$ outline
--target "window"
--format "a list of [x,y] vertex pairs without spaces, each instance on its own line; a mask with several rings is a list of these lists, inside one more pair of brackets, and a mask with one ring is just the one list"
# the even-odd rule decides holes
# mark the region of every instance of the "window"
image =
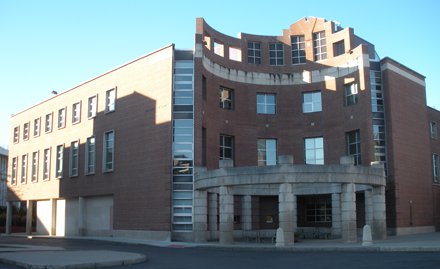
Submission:
[[58,178],[62,178],[63,176],[63,163],[64,147],[63,145],[59,145],[57,146],[56,159],[56,177]]
[[241,49],[236,47],[229,47],[229,59],[232,60],[236,61],[241,62],[242,56]]
[[71,142],[70,153],[70,161],[69,165],[70,169],[69,174],[71,177],[78,176],[78,172],[79,156],[79,142],[77,141],[73,141],[75,142]]
[[86,146],[85,165],[85,173],[88,174],[94,174],[95,172],[95,162],[96,158],[95,153],[95,137],[92,136],[92,137],[87,138]]
[[257,94],[257,114],[275,114],[276,112],[276,95],[274,94],[270,94],[260,93],[262,94]]
[[41,118],[38,118],[34,120],[34,133],[33,131],[34,137],[38,137],[40,135],[41,127]]
[[248,63],[253,64],[261,64],[261,44],[258,42],[248,42],[248,47],[247,51],[248,57]]
[[303,112],[305,113],[309,113],[322,111],[322,105],[321,96],[321,92],[310,92],[308,93],[303,93]]
[[24,184],[26,183],[27,179],[27,155],[25,154],[26,155],[22,155],[21,170],[21,183]]
[[81,103],[79,102],[72,104],[72,124],[74,124],[80,122],[81,118]]
[[283,44],[281,43],[270,43],[269,46],[269,59],[270,65],[282,65],[284,64],[283,59],[284,61]]
[[66,119],[66,109],[64,108],[58,110],[58,128],[63,128],[65,127]]
[[233,108],[234,95],[234,91],[231,89],[226,88],[224,87],[220,87],[220,108],[228,110],[232,110]]
[[29,138],[29,124],[30,126],[29,122],[28,122],[24,124],[23,129],[23,140],[28,140]]
[[106,94],[106,105],[105,112],[108,113],[114,111],[115,111],[116,92],[116,89],[114,88],[112,89],[107,91]]
[[360,165],[361,163],[361,152],[360,131],[357,130],[346,133],[346,140],[347,144],[346,146],[347,150],[347,155],[349,156],[353,156],[354,158],[354,165]]
[[350,106],[358,103],[358,91],[357,84],[353,83],[350,84],[344,85],[344,93],[345,99],[344,97],[345,102],[345,106]]
[[304,36],[292,36],[291,38],[292,58],[292,64],[301,64],[306,63],[305,43],[305,39]]
[[221,134],[223,135],[220,135],[220,144],[219,142],[220,148],[220,160],[233,160],[234,158],[234,138],[233,136],[225,135]]
[[103,152],[104,150],[103,157],[103,171],[105,172],[109,172],[114,170],[114,131],[109,131],[104,134],[104,147]]
[[345,53],[345,45],[344,40],[340,40],[340,41],[333,43],[333,51],[334,57],[341,55]]
[[44,150],[44,154],[43,169],[43,180],[48,180],[50,176],[50,166],[51,152],[50,148],[48,148]]
[[13,137],[14,143],[18,143],[19,141],[19,128],[18,126],[14,128],[14,133]]
[[33,152],[32,157],[32,163],[31,180],[33,182],[37,182],[38,180],[38,165],[39,153],[37,152]]
[[52,113],[50,113],[45,116],[45,132],[47,133],[52,131]]
[[440,183],[440,160],[439,155],[435,154],[433,154],[433,179],[435,183]]
[[438,137],[438,130],[436,122],[430,122],[430,135],[432,139],[437,139]]
[[11,180],[11,184],[14,185],[17,183],[17,171],[18,159],[19,158],[15,157],[12,159],[12,163]]
[[222,57],[224,57],[224,44],[220,43],[216,41],[214,41],[214,53]]
[[88,99],[88,118],[92,118],[96,116],[97,110],[97,96],[93,96]]
[[325,31],[320,31],[322,32],[313,33],[313,44],[315,61],[327,59],[326,48],[326,44]]
[[323,138],[321,137],[318,137],[314,138],[307,138],[304,140],[305,156],[305,163],[308,164],[324,164],[324,151]]
[[308,195],[302,196],[302,195],[297,197],[298,209],[298,226],[303,227],[331,227],[332,221],[332,203],[330,195]]
[[258,166],[263,166],[276,165],[277,163],[277,140],[275,139],[258,139],[257,144],[258,142]]

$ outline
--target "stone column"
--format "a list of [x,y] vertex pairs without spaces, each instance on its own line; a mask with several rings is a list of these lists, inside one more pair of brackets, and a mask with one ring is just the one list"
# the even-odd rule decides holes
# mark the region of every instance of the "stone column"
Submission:
[[279,228],[282,228],[284,235],[284,241],[286,245],[293,244],[294,242],[294,232],[296,228],[296,197],[293,193],[293,189],[292,184],[286,183],[281,183],[279,189]]
[[244,231],[248,231],[252,230],[252,199],[251,195],[244,195],[242,199],[242,230]]
[[372,234],[374,240],[381,240],[386,239],[387,234],[386,229],[386,217],[385,194],[385,186],[374,186],[372,192],[373,200],[372,198],[373,215]]
[[342,235],[341,211],[341,194],[339,193],[332,193],[332,237],[335,238],[340,238]]
[[84,217],[85,219],[85,205],[84,198],[82,197],[78,197],[78,219],[77,217],[78,225],[78,235],[80,236],[84,236],[86,235],[85,222]]
[[33,204],[34,202],[30,200],[27,200],[27,206],[26,223],[26,233],[27,235],[31,235],[32,233],[32,224],[33,208]]
[[234,199],[231,187],[221,186],[219,191],[220,199],[219,212],[220,216],[219,231],[219,238],[220,244],[229,244],[233,243],[233,235],[234,203]]
[[57,200],[52,198],[51,200],[50,198],[51,204],[51,227],[49,233],[50,236],[52,236],[56,235],[56,214],[57,210],[56,203],[57,205]]
[[208,229],[210,232],[210,239],[218,239],[218,194],[216,193],[208,193]]
[[194,193],[194,206],[193,211],[194,221],[193,219],[194,227],[193,231],[194,233],[194,242],[207,242],[207,225],[208,203],[208,198],[207,191],[200,191],[196,190]]
[[7,234],[11,234],[12,232],[12,213],[13,207],[12,202],[8,201],[6,203],[7,207],[6,212],[6,222],[5,233]]
[[341,210],[342,232],[342,239],[347,242],[354,243],[357,241],[357,236],[356,213],[356,204],[355,183],[344,183],[341,187]]
[[373,224],[373,194],[371,189],[369,189],[364,191],[365,201],[365,224],[370,226],[371,228]]

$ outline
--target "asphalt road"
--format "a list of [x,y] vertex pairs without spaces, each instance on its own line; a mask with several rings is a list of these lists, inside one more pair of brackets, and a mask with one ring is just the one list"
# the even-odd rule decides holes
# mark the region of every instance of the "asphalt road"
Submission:
[[[149,258],[147,262],[126,267],[111,267],[117,269],[202,269],[232,269],[237,268],[264,269],[286,268],[293,269],[333,269],[352,268],[397,269],[440,268],[440,253],[411,253],[359,252],[299,252],[259,249],[244,249],[199,247],[189,248],[157,247],[141,245],[126,244],[92,240],[82,240],[35,238],[30,240],[23,238],[0,237],[0,244],[31,244],[62,247],[68,250],[110,250],[131,252],[144,254]],[[16,269],[17,267],[6,265],[0,263],[0,269]]]

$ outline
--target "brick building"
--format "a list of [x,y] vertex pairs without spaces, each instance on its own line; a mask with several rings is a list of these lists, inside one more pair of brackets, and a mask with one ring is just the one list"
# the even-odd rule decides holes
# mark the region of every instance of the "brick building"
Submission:
[[[12,117],[8,206],[14,201],[28,201],[28,219],[37,216],[36,233],[55,235],[91,235],[137,237],[165,240],[217,240],[225,244],[243,237],[271,237],[278,227],[283,228],[287,243],[293,242],[293,232],[306,237],[341,237],[348,241],[356,241],[357,229],[366,224],[372,225],[374,238],[384,238],[386,233],[399,234],[429,231],[440,228],[439,141],[437,127],[440,120],[440,112],[426,106],[425,84],[423,76],[391,59],[378,57],[374,45],[355,35],[353,28],[342,28],[331,21],[313,17],[295,22],[279,36],[265,36],[242,34],[236,39],[212,29],[202,18],[197,19],[194,51],[178,50],[169,45],[88,81],[17,114]],[[28,220],[28,233],[33,228]]]

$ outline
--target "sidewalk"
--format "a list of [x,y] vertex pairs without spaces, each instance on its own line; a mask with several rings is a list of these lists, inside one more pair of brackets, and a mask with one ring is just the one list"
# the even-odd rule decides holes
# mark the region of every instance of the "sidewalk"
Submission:
[[[356,243],[346,243],[339,240],[306,240],[295,243],[294,245],[282,248],[276,248],[274,244],[236,242],[230,245],[221,245],[216,242],[201,243],[181,242],[173,242],[142,240],[137,239],[90,237],[68,237],[74,239],[101,240],[131,244],[138,244],[162,247],[175,248],[198,247],[206,247],[227,248],[232,249],[237,248],[253,250],[280,250],[289,252],[304,251],[346,251],[369,252],[373,251],[380,252],[440,252],[440,233],[430,233],[428,234],[422,234],[390,237],[386,240],[376,241],[370,246],[362,246],[362,242]],[[14,265],[25,268],[39,268],[43,269],[50,268],[97,268],[126,265],[140,263],[146,261],[148,258],[141,254],[125,252],[101,250],[85,251],[67,251],[61,248],[42,246],[38,246],[11,244],[0,244],[0,262]]]

